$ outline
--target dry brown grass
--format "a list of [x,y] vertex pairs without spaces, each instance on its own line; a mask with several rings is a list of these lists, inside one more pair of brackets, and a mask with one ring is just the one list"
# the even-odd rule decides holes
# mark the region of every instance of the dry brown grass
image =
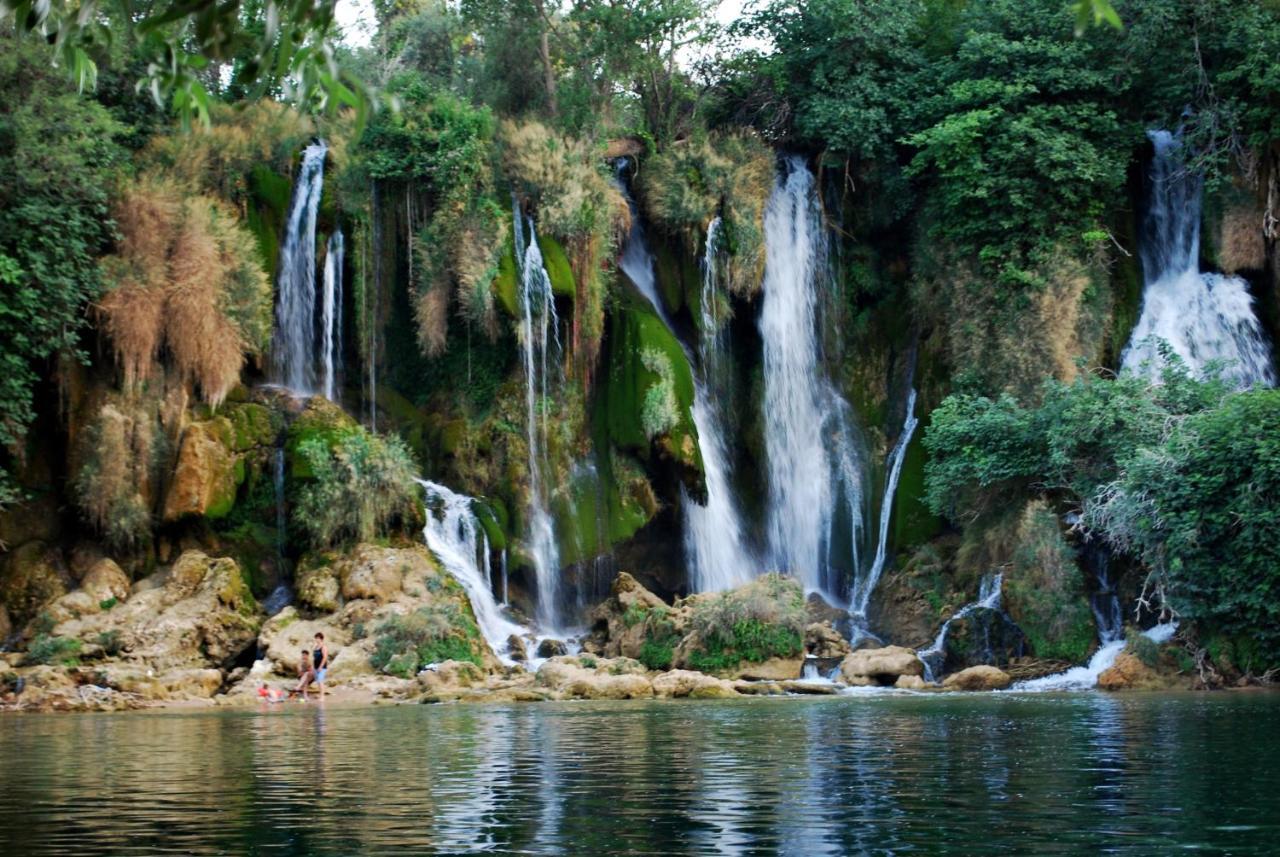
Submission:
[[184,198],[180,183],[146,177],[125,191],[117,207],[117,220],[122,236],[117,253],[102,260],[102,271],[108,290],[96,309],[123,371],[126,391],[156,376],[163,353],[189,385],[199,388],[205,400],[217,405],[237,382],[246,354],[266,347],[270,327],[271,288],[258,263],[252,237],[222,202],[200,195]]
[[74,480],[76,501],[87,521],[104,535],[108,543],[118,549],[127,549],[136,545],[150,533],[152,482],[156,461],[163,449],[163,434],[158,431],[149,403],[140,399],[127,397],[105,403],[86,431],[80,456],[81,464]]
[[1233,274],[1248,270],[1264,270],[1266,266],[1266,242],[1263,230],[1263,215],[1257,204],[1246,204],[1229,207],[1224,213],[1219,223],[1217,232],[1218,260],[1223,272]]

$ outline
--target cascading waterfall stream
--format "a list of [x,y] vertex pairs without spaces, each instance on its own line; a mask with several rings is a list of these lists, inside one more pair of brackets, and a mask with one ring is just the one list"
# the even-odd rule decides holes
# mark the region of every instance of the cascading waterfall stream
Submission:
[[339,228],[329,237],[324,270],[324,294],[322,310],[322,380],[321,393],[329,400],[336,401],[337,377],[341,369],[342,339],[343,268],[345,251],[343,233]]
[[[765,437],[768,460],[769,507],[767,532],[769,566],[791,573],[810,591],[820,591],[831,603],[839,603],[841,565],[856,572],[862,517],[861,471],[852,440],[853,424],[848,407],[823,372],[819,358],[819,282],[825,274],[827,246],[812,175],[801,157],[789,156],[765,210],[766,267],[759,327],[763,342]],[[835,547],[843,541],[848,544],[849,557],[836,556]],[[836,528],[844,519],[849,529],[841,535]],[[836,514],[842,507],[848,517]]]
[[418,479],[426,494],[427,520],[423,533],[426,544],[448,572],[461,584],[466,592],[482,635],[498,657],[509,663],[508,641],[513,636],[522,637],[531,636],[530,630],[505,618],[494,597],[486,567],[488,550],[487,541],[482,544],[483,532],[472,510],[473,499],[437,483]]
[[1247,283],[1239,277],[1200,272],[1198,267],[1203,177],[1187,169],[1181,156],[1181,140],[1166,130],[1148,132],[1156,151],[1149,173],[1150,193],[1139,248],[1144,280],[1142,313],[1122,357],[1123,371],[1134,374],[1146,372],[1157,378],[1161,364],[1158,351],[1161,339],[1193,370],[1202,370],[1211,361],[1227,361],[1223,376],[1243,388],[1256,385],[1274,386],[1276,380],[1269,345],[1256,315]]
[[285,235],[281,247],[277,288],[276,327],[273,339],[273,366],[276,382],[298,393],[314,393],[316,382],[315,358],[316,262],[315,252],[317,215],[323,188],[323,173],[327,147],[324,142],[316,142],[304,150],[287,218]]
[[[535,566],[538,623],[546,633],[560,629],[559,590],[560,560],[553,519],[549,511],[549,488],[544,483],[543,472],[547,462],[547,437],[548,351],[560,352],[558,324],[550,278],[545,269],[533,222],[525,218],[516,203],[514,207],[515,247],[524,249],[516,254],[520,260],[520,300],[521,308],[520,331],[526,387],[528,460],[530,486],[529,531],[529,549]],[[525,246],[524,226],[528,231],[528,242]]]
[[[758,564],[747,548],[741,521],[732,492],[728,452],[721,414],[711,386],[710,376],[719,357],[717,351],[722,345],[721,338],[711,333],[716,329],[713,315],[710,327],[706,324],[709,304],[713,304],[715,281],[715,242],[719,221],[717,217],[709,226],[704,262],[703,305],[704,319],[701,358],[697,362],[682,343],[691,364],[696,365],[692,413],[702,459],[707,497],[705,505],[698,505],[681,486],[681,504],[684,515],[685,549],[690,587],[693,592],[720,591],[744,584],[753,578]],[[675,331],[658,294],[653,258],[638,212],[626,186],[619,177],[618,184],[632,208],[632,226],[618,265],[653,307],[658,316],[674,336]]]
[[924,666],[926,680],[932,682],[936,681],[943,665],[946,640],[952,624],[979,609],[996,610],[1000,609],[1000,604],[1003,575],[999,573],[983,577],[980,583],[978,599],[966,605],[945,621],[930,647],[917,653]]
[[871,566],[866,575],[855,575],[850,611],[855,617],[865,620],[871,596],[883,571],[886,560],[889,530],[895,497],[905,456],[919,421],[915,414],[917,392],[913,387],[908,394],[906,415],[902,430],[890,455],[885,490],[882,502],[876,552]]

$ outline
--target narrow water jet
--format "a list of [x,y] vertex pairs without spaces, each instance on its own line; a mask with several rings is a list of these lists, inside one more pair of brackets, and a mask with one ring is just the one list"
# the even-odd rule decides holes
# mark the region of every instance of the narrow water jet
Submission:
[[1199,256],[1203,177],[1186,166],[1180,138],[1166,130],[1149,131],[1155,154],[1149,170],[1150,192],[1139,245],[1144,281],[1142,313],[1122,356],[1122,371],[1132,374],[1147,374],[1157,381],[1162,364],[1158,350],[1162,340],[1194,371],[1202,370],[1211,362],[1226,363],[1222,376],[1241,388],[1275,385],[1276,380],[1270,347],[1256,314],[1247,283],[1240,277],[1199,271]]
[[327,146],[323,141],[310,145],[304,150],[286,221],[286,229],[280,252],[273,352],[274,381],[297,393],[315,392],[316,304],[316,222],[323,189],[323,177]]
[[339,228],[330,236],[327,247],[324,271],[324,294],[322,310],[322,378],[321,394],[331,401],[337,401],[338,374],[341,369],[342,339],[343,270],[345,250],[343,233]]
[[865,575],[855,574],[850,610],[855,619],[865,620],[870,600],[886,563],[889,530],[896,493],[906,452],[919,422],[915,414],[917,391],[912,387],[908,393],[906,416],[897,441],[889,456],[885,489],[881,506],[877,546],[872,564]]

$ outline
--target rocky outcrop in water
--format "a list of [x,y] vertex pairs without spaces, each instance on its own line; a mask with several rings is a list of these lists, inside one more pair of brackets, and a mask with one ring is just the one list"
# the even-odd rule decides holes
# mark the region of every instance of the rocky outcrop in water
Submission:
[[888,646],[876,649],[862,649],[851,653],[845,657],[840,666],[840,674],[844,681],[851,686],[892,686],[902,676],[923,676],[924,666],[913,650],[899,646]]
[[981,691],[1001,690],[1007,687],[1013,682],[1009,674],[996,667],[985,665],[979,665],[966,668],[950,675],[943,682],[943,688],[948,690]]

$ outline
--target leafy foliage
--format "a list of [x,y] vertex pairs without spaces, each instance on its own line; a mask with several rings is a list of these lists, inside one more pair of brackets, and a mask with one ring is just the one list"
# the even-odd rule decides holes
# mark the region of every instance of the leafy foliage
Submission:
[[292,514],[293,522],[315,548],[334,546],[347,541],[369,541],[391,529],[396,523],[412,520],[417,514],[419,493],[415,483],[416,467],[408,450],[398,437],[378,437],[357,425],[334,430],[329,437],[309,437],[299,444],[297,451],[312,475],[298,487]]
[[756,663],[775,657],[795,657],[801,653],[806,615],[802,588],[793,580],[769,573],[736,590],[700,596],[693,602],[692,626],[702,644],[690,654],[690,665],[697,670],[713,672],[729,669],[744,661]]
[[[0,296],[0,447],[16,454],[34,415],[32,400],[42,362],[60,351],[76,351],[86,303],[98,295],[98,272],[94,259],[113,237],[108,200],[123,150],[113,141],[122,129],[103,108],[70,91],[64,81],[49,72],[35,45],[8,42],[0,55]],[[7,469],[0,471],[0,506],[17,496]]]
[[37,635],[28,646],[25,663],[33,665],[47,664],[71,667],[79,665],[79,657],[82,647],[80,639],[54,636],[46,633]]
[[1214,632],[1255,634],[1270,663],[1280,662],[1280,600],[1280,563],[1272,533],[1280,521],[1280,454],[1274,437],[1280,421],[1280,393],[1268,390],[1233,392],[1217,378],[1194,378],[1175,360],[1164,366],[1160,385],[1140,378],[1084,377],[1071,384],[1047,382],[1040,405],[1024,406],[1007,396],[994,400],[974,395],[952,395],[935,411],[924,441],[932,456],[927,469],[926,497],[933,510],[955,517],[1008,501],[1010,497],[1046,491],[1080,513],[1082,531],[1139,560],[1149,573],[1146,590],[1159,605]]

